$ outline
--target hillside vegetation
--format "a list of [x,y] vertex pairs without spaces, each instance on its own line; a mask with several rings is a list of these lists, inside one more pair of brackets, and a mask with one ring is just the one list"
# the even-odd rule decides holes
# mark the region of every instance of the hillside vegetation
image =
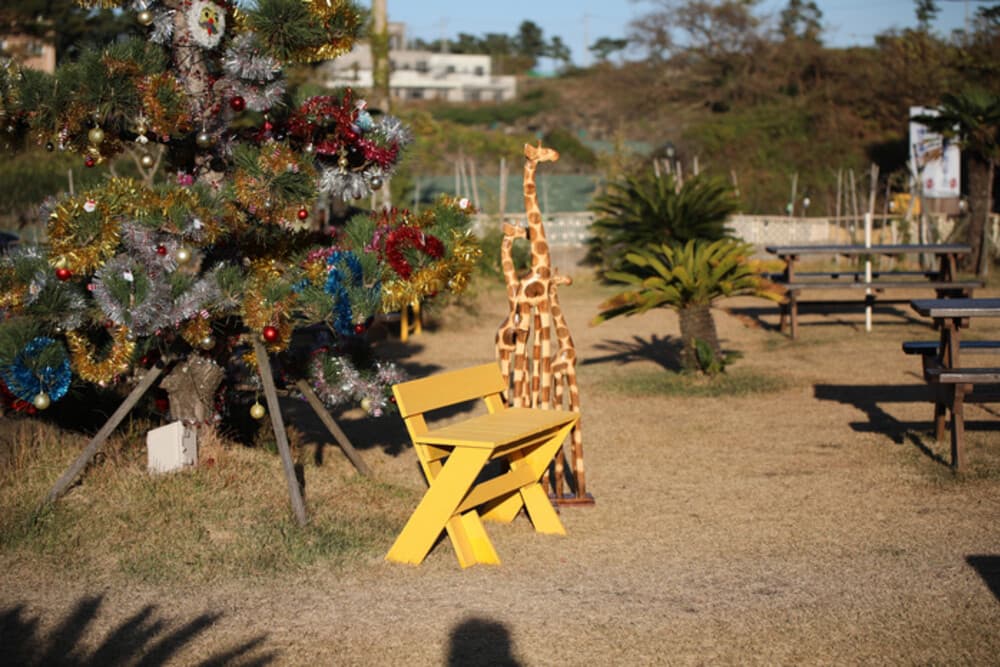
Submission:
[[[613,178],[643,157],[627,147],[642,144],[662,158],[670,145],[683,171],[698,167],[716,172],[737,183],[745,212],[776,213],[785,211],[795,174],[798,199],[811,198],[811,213],[832,214],[836,208],[838,176],[846,194],[852,176],[861,201],[867,201],[869,165],[880,167],[879,192],[905,190],[907,177],[909,107],[938,105],[945,94],[979,87],[1000,94],[1000,73],[994,56],[1000,49],[1000,20],[996,8],[980,10],[972,31],[945,37],[933,31],[933,13],[921,15],[918,1],[918,28],[879,35],[871,46],[842,49],[824,46],[820,15],[813,4],[791,1],[777,24],[757,15],[757,2],[652,2],[661,9],[639,20],[628,44],[642,60],[614,63],[608,58],[587,69],[565,69],[555,78],[524,78],[517,102],[475,105],[421,104],[420,112],[439,129],[426,154],[418,147],[411,168],[449,172],[454,155],[475,156],[483,170],[495,172],[498,159],[524,139],[540,139],[558,148],[564,157],[552,170],[594,173]],[[660,30],[670,29],[684,38],[663,41]],[[473,128],[481,138],[470,141],[468,130]],[[517,152],[506,153],[509,162]]]

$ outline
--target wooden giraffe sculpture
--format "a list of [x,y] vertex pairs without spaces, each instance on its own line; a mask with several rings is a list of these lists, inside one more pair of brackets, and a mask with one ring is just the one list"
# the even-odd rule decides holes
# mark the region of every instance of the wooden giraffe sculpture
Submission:
[[[572,283],[568,277],[555,275],[551,266],[550,255],[537,198],[535,175],[538,163],[559,160],[558,152],[539,146],[525,145],[524,199],[528,227],[504,223],[503,228],[504,235],[501,245],[501,263],[506,283],[509,312],[496,334],[497,357],[508,386],[508,402],[513,406],[553,408],[562,407],[568,393],[569,409],[579,412],[580,408],[575,370],[576,352],[558,300],[556,287]],[[565,495],[563,489],[565,452],[556,457],[553,488],[556,501],[586,503],[594,501],[585,491],[581,431],[578,423],[572,431],[572,465],[575,494]],[[530,244],[531,266],[529,274],[518,278],[511,253],[516,238],[527,238]],[[555,326],[558,345],[554,353],[551,344],[551,329]]]

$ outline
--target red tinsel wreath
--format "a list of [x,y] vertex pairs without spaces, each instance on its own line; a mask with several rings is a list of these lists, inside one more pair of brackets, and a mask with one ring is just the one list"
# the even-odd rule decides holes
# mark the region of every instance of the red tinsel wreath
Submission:
[[20,399],[13,394],[2,380],[0,380],[0,407],[6,407],[18,412],[23,412],[30,415],[36,414],[37,410],[33,404]]
[[[342,146],[356,142],[359,136],[351,127],[357,117],[357,110],[354,106],[352,90],[347,89],[341,101],[331,96],[319,96],[313,97],[304,102],[288,121],[288,127],[291,135],[304,142],[311,142],[315,140],[314,148],[317,155],[336,156]],[[321,136],[314,137],[318,129]]]
[[392,231],[388,236],[386,242],[386,257],[393,270],[404,280],[408,280],[412,274],[413,268],[404,256],[403,249],[411,247],[424,253],[434,259],[440,259],[444,254],[444,245],[439,239],[414,227],[401,227]]

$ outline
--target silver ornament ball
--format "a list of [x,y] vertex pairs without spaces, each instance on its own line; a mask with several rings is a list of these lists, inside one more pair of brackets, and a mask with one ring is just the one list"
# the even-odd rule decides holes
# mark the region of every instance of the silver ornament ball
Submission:
[[206,148],[210,147],[213,143],[212,136],[208,132],[202,131],[197,134],[195,140],[197,145],[202,148]]
[[372,190],[379,190],[383,185],[383,179],[379,176],[372,176],[369,182],[369,184]]
[[50,397],[44,392],[40,392],[34,397],[33,402],[34,407],[39,410],[45,410],[50,406],[51,402]]
[[148,154],[144,154],[140,160],[141,165],[145,168],[151,168],[154,164],[155,160],[152,156]]
[[192,256],[191,250],[186,247],[182,246],[177,249],[175,254],[175,258],[178,263],[182,265],[187,263],[191,260]]

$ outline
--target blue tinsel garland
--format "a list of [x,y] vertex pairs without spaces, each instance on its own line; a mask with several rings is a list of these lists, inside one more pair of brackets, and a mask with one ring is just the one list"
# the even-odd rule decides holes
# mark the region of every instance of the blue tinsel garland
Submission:
[[32,339],[15,357],[13,362],[0,370],[0,376],[13,395],[29,403],[40,393],[46,393],[52,401],[57,401],[67,394],[72,375],[69,358],[64,355],[62,361],[55,367],[47,366],[37,371],[28,367],[25,361],[37,356],[49,345],[58,344],[54,339],[45,336]]
[[[339,335],[347,337],[354,334],[353,313],[345,279],[353,286],[358,286],[362,284],[363,274],[361,263],[355,254],[349,251],[334,251],[327,260],[329,271],[324,289],[334,299],[334,329]],[[345,277],[343,269],[345,265],[350,275]]]

